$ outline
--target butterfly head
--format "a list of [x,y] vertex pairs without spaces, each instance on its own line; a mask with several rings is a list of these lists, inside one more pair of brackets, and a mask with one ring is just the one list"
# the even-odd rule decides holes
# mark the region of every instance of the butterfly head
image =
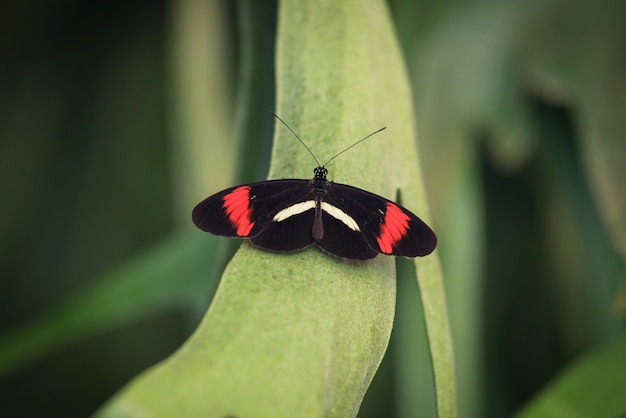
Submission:
[[315,187],[318,191],[324,189],[324,187],[327,181],[327,175],[328,171],[325,167],[321,166],[319,166],[314,169],[314,177]]

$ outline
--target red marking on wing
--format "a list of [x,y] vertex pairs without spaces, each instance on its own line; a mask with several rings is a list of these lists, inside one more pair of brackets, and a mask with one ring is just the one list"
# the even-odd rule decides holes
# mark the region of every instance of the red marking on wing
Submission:
[[381,252],[387,254],[392,254],[394,244],[401,240],[407,231],[410,217],[403,212],[399,207],[391,203],[387,203],[384,220],[380,227],[380,231],[377,240]]
[[247,236],[255,224],[251,219],[252,210],[249,206],[249,194],[251,187],[242,185],[223,197],[223,206],[225,213],[236,229],[237,235],[243,237]]

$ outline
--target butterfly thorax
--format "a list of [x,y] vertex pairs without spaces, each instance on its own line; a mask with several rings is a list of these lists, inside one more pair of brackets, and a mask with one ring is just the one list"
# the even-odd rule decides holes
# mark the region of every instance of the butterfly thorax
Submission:
[[319,192],[323,191],[326,185],[327,181],[327,176],[328,170],[324,167],[319,166],[314,169],[314,182],[316,191]]

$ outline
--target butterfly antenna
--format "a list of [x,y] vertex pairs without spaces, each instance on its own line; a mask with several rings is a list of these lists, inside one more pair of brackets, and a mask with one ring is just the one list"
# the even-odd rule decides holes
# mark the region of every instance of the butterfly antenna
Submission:
[[315,156],[310,149],[304,142],[296,133],[293,129],[289,127],[289,126],[286,122],[273,112],[269,112],[277,119],[296,137],[311,155],[314,159],[315,160],[317,165],[320,166],[319,162]]
[[327,165],[334,159],[340,155],[362,142],[374,135],[386,129],[386,127],[384,127],[379,129],[374,132],[359,140],[342,151],[330,158],[322,167],[324,167]]

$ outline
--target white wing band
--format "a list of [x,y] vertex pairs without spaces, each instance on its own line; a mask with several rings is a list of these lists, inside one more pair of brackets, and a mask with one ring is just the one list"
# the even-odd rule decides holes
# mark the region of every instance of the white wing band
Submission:
[[[292,205],[280,211],[273,217],[273,221],[280,222],[294,216],[315,208],[316,202],[313,200],[309,200]],[[349,215],[340,209],[326,202],[322,202],[321,205],[322,210],[341,222],[354,231],[361,231],[355,220]]]
[[345,224],[346,226],[354,231],[361,231],[355,220],[349,215],[340,209],[325,202],[321,202],[321,209],[333,217]]
[[285,220],[291,217],[315,208],[315,203],[314,199],[309,201],[306,201],[295,204],[284,209],[280,211],[273,217],[273,221],[280,222]]

